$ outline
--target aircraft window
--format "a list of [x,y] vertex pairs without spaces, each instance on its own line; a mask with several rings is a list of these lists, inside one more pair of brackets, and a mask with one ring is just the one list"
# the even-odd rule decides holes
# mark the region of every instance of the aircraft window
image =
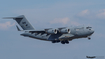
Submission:
[[91,30],[90,28],[89,30]]
[[86,29],[89,29],[93,27],[91,27],[86,27]]

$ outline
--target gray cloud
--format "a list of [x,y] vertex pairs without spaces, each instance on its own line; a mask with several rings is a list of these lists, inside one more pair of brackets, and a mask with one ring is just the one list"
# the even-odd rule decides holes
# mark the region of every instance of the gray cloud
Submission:
[[96,11],[95,12],[87,9],[85,10],[84,10],[75,15],[75,17],[83,19],[105,19],[105,9],[100,10]]
[[15,25],[15,23],[11,23],[9,20],[8,22],[2,23],[0,23],[0,28],[1,30],[5,30]]

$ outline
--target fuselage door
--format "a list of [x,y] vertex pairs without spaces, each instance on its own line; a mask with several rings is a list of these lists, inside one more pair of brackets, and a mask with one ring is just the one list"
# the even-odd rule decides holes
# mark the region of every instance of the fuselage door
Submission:
[[76,28],[75,30],[75,34],[78,36],[82,36],[84,33],[84,27],[80,28]]

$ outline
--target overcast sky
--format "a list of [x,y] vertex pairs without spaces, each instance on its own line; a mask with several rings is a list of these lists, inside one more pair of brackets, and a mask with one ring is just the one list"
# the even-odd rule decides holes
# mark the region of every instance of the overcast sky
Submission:
[[[72,0],[74,1],[68,0],[7,0],[4,0],[0,1],[0,59],[86,59],[86,57],[87,55],[92,56],[105,56],[105,17],[105,0]],[[18,16],[21,15],[25,15],[26,17],[29,21],[35,28],[35,29],[52,28],[62,27],[77,26],[92,26],[95,31],[95,33],[91,36],[91,40],[86,39],[88,38],[76,39],[72,41],[71,40],[69,44],[62,45],[61,43],[57,43],[53,44],[51,42],[43,41],[26,37],[20,36],[21,33],[24,33],[22,32],[18,32],[15,25],[17,25],[17,24],[14,20],[10,19],[1,19],[4,17],[9,17]]]

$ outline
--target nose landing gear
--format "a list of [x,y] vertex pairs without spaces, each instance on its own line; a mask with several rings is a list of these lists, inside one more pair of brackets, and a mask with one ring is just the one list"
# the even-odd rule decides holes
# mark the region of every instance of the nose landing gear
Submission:
[[88,37],[88,41],[89,40],[92,38]]

